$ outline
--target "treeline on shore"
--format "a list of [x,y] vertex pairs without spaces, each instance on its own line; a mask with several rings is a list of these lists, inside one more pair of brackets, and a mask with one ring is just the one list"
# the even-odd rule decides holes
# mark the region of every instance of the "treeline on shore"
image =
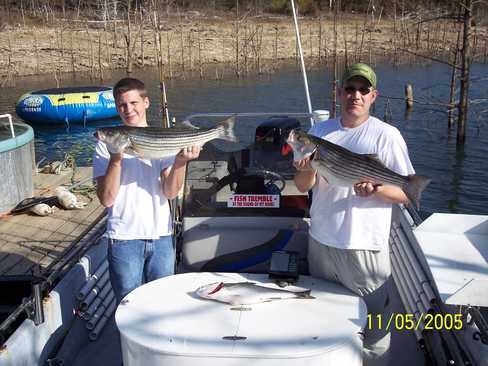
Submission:
[[[21,18],[23,22],[36,19],[48,22],[53,18],[65,18],[70,17],[97,20],[113,20],[125,18],[129,8],[130,12],[143,10],[149,12],[156,11],[164,13],[168,16],[188,11],[196,11],[203,15],[220,14],[231,14],[237,12],[246,12],[252,16],[265,13],[272,14],[290,14],[291,10],[290,0],[4,0],[0,6],[0,31],[6,24],[19,23]],[[463,6],[462,1],[456,0],[360,0],[295,0],[296,7],[301,15],[317,16],[338,11],[353,14],[368,14],[379,17],[391,17],[423,20],[428,18],[451,16],[461,11]],[[480,23],[486,23],[488,12],[488,3],[479,1],[474,4],[474,13]]]

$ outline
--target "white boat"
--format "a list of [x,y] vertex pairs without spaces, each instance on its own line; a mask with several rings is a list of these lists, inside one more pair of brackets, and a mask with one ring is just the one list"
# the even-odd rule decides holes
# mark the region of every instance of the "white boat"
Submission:
[[[306,251],[309,196],[296,191],[293,181],[292,157],[280,149],[290,129],[310,123],[309,113],[237,114],[238,135],[247,137],[247,147],[237,152],[224,152],[210,143],[206,145],[199,159],[189,163],[183,195],[177,203],[174,217],[177,234],[176,246],[178,255],[177,274],[142,286],[128,295],[117,309],[114,321],[110,290],[102,290],[106,242],[98,237],[103,230],[103,220],[86,233],[86,248],[73,256],[70,268],[45,299],[34,296],[30,301],[32,313],[5,341],[0,351],[0,365],[120,365],[123,359],[125,365],[246,365],[251,363],[259,365],[310,365],[332,363],[361,364],[361,338],[358,333],[370,322],[363,301],[345,288],[307,276]],[[390,325],[393,334],[391,359],[397,364],[426,364],[488,365],[488,263],[488,216],[444,214],[434,214],[422,222],[414,210],[395,205],[392,221],[390,244],[393,278],[399,295],[392,299],[398,310]],[[300,276],[297,284],[311,289],[316,300],[284,300],[254,305],[237,307],[197,298],[193,293],[200,285],[218,281],[235,282],[250,280],[269,284],[268,273],[272,251],[298,251]],[[99,287],[80,313],[79,298],[86,299],[87,280]],[[202,125],[201,118],[222,118],[223,114],[189,116],[195,126]],[[91,330],[80,314],[92,320]],[[116,324],[122,336],[119,344]]]

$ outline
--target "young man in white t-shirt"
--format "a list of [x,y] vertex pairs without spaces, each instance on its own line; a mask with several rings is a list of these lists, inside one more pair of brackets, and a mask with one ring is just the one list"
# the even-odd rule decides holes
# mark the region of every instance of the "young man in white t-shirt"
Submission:
[[[373,186],[371,182],[357,182],[353,187],[339,187],[331,185],[311,167],[309,158],[294,163],[297,170],[295,177],[296,186],[302,193],[312,189],[311,224],[309,235],[309,248],[308,261],[311,275],[340,283],[364,298],[370,315],[389,313],[389,288],[391,284],[388,242],[390,226],[392,203],[409,203],[408,198],[399,187],[388,185]],[[376,87],[376,74],[369,66],[361,63],[352,65],[345,70],[341,85],[338,89],[341,105],[341,117],[314,125],[309,133],[327,140],[360,154],[375,154],[389,168],[403,175],[414,174],[405,142],[396,128],[379,120],[368,113],[378,94]],[[364,352],[366,364],[387,364],[390,334],[381,329],[365,329]]]
[[[118,303],[131,291],[142,284],[174,273],[175,256],[172,238],[172,224],[168,200],[175,198],[182,186],[187,162],[198,157],[201,147],[186,147],[173,158],[154,160],[142,159],[126,154],[122,151],[108,151],[106,144],[98,140],[93,157],[93,175],[97,182],[97,195],[102,205],[108,208],[108,219],[106,235],[109,241],[108,252],[109,271],[111,283]],[[113,92],[117,110],[124,124],[128,126],[143,127],[148,126],[145,113],[150,104],[144,82],[133,78],[123,78],[115,86]]]

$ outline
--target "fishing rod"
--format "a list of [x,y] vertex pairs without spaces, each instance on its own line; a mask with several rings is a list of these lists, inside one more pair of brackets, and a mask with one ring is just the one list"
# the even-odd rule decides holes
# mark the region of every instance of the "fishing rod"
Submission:
[[[310,96],[309,92],[308,81],[305,66],[299,30],[297,16],[294,3],[294,0],[290,0],[292,8],[294,22],[295,26],[296,38],[298,46],[300,58],[301,67],[307,101],[308,111],[312,115],[312,108]],[[314,126],[314,120],[315,119],[311,118],[311,125]]]
[[161,101],[162,107],[161,107],[163,115],[163,127],[167,128],[171,127],[170,124],[168,106],[166,92],[165,84],[164,80],[160,81]]

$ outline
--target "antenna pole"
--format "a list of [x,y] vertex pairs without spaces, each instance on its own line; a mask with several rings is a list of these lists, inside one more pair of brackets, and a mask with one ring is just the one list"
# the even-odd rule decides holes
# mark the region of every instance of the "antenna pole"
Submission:
[[[300,58],[302,73],[304,82],[304,86],[306,95],[308,110],[309,113],[312,114],[312,109],[307,77],[304,60],[299,31],[297,16],[295,8],[294,0],[290,0],[292,8],[294,21],[295,25],[296,38],[297,40]],[[313,127],[314,121],[311,117],[311,123]]]

